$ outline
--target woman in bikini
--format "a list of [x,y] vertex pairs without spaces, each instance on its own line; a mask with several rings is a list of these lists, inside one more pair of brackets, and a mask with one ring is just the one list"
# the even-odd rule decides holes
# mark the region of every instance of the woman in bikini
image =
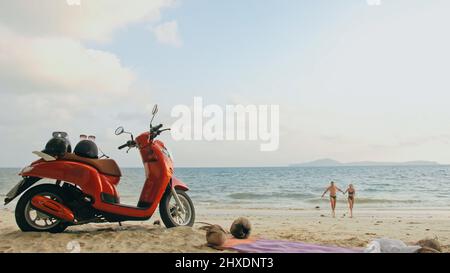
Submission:
[[356,191],[353,185],[354,184],[349,184],[348,188],[347,189],[344,194],[347,193],[348,193],[348,202],[350,213],[350,218],[354,217],[353,216],[353,208],[355,199],[355,195]]
[[337,197],[337,191],[344,193],[343,191],[336,186],[335,185],[334,181],[330,182],[330,186],[326,189],[322,195],[322,199],[328,191],[329,193],[330,191],[330,203],[331,205],[333,219],[335,216],[335,212]]

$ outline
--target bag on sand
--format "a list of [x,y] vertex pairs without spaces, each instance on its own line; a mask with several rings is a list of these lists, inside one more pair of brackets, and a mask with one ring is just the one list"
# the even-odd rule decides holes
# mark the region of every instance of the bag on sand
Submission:
[[403,241],[392,239],[380,238],[382,239],[376,239],[369,243],[364,251],[364,253],[414,253],[422,247],[418,246],[407,246]]

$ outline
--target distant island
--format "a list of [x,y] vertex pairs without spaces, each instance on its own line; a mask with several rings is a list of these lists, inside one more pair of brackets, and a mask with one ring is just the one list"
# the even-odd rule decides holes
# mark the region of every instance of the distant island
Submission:
[[397,162],[382,162],[366,161],[354,162],[344,163],[331,159],[320,159],[314,161],[288,165],[291,167],[336,167],[343,166],[341,167],[352,166],[436,166],[441,165],[437,162],[431,161],[419,161]]

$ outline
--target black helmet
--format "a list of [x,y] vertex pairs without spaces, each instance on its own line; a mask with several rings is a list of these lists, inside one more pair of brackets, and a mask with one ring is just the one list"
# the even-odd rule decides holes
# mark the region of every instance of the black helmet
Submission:
[[47,142],[47,143],[44,150],[41,152],[43,152],[49,155],[58,157],[62,157],[64,156],[66,152],[70,152],[71,148],[70,147],[70,143],[68,143],[67,139],[59,137],[55,137],[51,139]]
[[66,132],[56,131],[57,132],[53,132],[52,135],[53,138],[63,138],[66,143],[66,151],[67,153],[71,153],[72,151],[71,144],[68,138],[68,134]]
[[75,146],[74,153],[77,155],[81,157],[84,157],[94,159],[98,159],[98,150],[97,146],[93,141],[89,140],[82,140]]

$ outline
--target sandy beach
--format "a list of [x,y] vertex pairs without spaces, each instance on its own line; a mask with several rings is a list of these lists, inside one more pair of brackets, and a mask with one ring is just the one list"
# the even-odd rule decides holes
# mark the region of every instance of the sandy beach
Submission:
[[[353,219],[343,216],[345,211],[338,211],[337,218],[331,218],[327,209],[290,210],[226,209],[197,208],[197,220],[222,225],[226,230],[235,218],[242,216],[248,217],[253,225],[253,235],[268,239],[278,239],[347,247],[364,247],[373,239],[384,237],[403,240],[408,243],[413,243],[421,239],[437,237],[443,246],[444,251],[450,252],[450,211],[446,210],[407,209],[395,210],[371,209],[357,210]],[[155,215],[151,220],[144,222],[125,222],[122,227],[117,224],[92,224],[68,228],[66,232],[59,234],[37,233],[23,233],[16,226],[13,213],[9,210],[0,210],[0,252],[143,252],[218,252],[205,245],[205,231],[198,229],[203,224],[197,224],[192,228],[180,228],[168,229],[152,224],[159,219],[159,215]]]

